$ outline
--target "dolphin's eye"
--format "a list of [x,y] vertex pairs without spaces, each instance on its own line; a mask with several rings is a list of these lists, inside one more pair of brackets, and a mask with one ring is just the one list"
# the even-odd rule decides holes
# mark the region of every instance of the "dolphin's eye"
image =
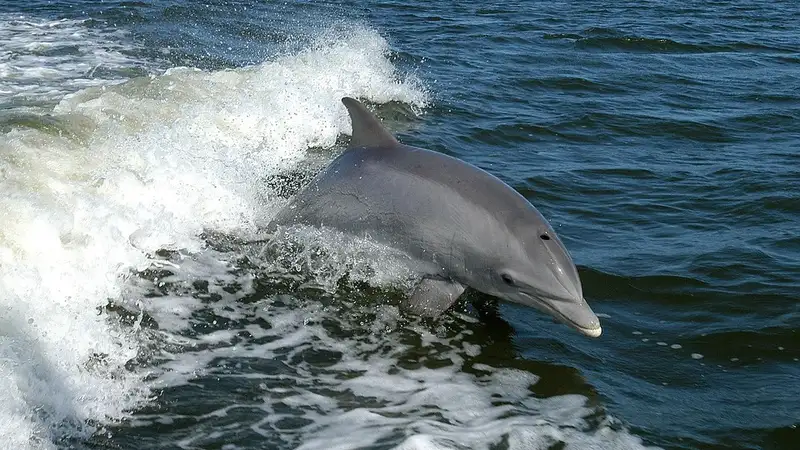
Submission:
[[549,240],[551,239],[549,235],[545,233],[543,234],[541,234],[540,237],[543,240]]
[[512,277],[510,275],[506,274],[502,274],[501,277],[501,278],[506,285],[512,286],[514,285],[514,281]]

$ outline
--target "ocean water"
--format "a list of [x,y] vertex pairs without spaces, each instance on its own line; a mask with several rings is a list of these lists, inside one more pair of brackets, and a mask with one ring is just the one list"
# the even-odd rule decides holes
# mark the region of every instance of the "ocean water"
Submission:
[[[792,1],[513,1],[490,7],[480,2],[431,1],[267,2],[252,0],[166,1],[12,0],[0,3],[0,443],[7,449],[644,449],[794,449],[800,440],[800,5]],[[579,266],[585,296],[603,322],[604,336],[591,340],[531,309],[500,303],[474,291],[439,321],[421,320],[398,311],[398,300],[412,282],[381,246],[306,230],[290,247],[269,247],[261,229],[297,189],[346,147],[350,125],[340,97],[363,98],[402,142],[454,155],[496,174],[532,201],[552,223]]]

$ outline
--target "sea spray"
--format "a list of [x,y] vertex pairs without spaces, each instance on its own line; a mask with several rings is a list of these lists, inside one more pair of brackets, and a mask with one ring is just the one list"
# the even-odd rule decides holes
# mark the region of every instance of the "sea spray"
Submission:
[[202,253],[204,244],[199,234],[208,229],[235,235],[252,234],[276,206],[264,184],[265,177],[301,162],[310,147],[329,147],[350,128],[340,97],[347,95],[379,102],[396,101],[423,106],[428,96],[417,80],[400,75],[388,59],[388,43],[368,28],[351,28],[347,34],[322,32],[311,46],[293,55],[285,55],[256,66],[211,72],[177,67],[165,73],[132,79],[122,84],[96,86],[65,96],[47,117],[13,126],[0,137],[0,276],[0,374],[0,441],[16,443],[15,448],[53,448],[58,439],[91,435],[101,424],[118,421],[148,400],[151,394],[143,380],[147,373],[124,368],[147,344],[137,330],[117,323],[104,312],[109,300],[130,306],[145,305],[126,288],[130,272],[148,268],[156,251],[163,248]]

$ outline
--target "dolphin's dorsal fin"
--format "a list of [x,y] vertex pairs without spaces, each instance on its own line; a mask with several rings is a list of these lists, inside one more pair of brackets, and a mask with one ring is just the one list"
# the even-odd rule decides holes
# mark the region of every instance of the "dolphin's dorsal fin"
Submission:
[[383,147],[396,145],[398,142],[391,133],[386,130],[375,116],[360,102],[352,98],[344,97],[341,102],[346,106],[351,119],[353,132],[350,147]]

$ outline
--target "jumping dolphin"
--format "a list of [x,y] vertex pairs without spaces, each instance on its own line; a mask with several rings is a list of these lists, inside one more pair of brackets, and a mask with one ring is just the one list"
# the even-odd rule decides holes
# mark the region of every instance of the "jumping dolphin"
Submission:
[[351,98],[342,98],[349,113],[353,129],[350,147],[319,174],[280,211],[270,224],[269,228],[299,224],[317,227],[328,227],[350,235],[365,236],[403,252],[414,262],[413,269],[421,275],[421,280],[403,306],[418,313],[435,317],[449,308],[468,286],[486,294],[539,309],[588,336],[599,337],[602,330],[598,319],[584,299],[577,270],[564,246],[545,218],[523,196],[494,176],[461,160],[440,153],[404,145],[398,142],[362,104]]

